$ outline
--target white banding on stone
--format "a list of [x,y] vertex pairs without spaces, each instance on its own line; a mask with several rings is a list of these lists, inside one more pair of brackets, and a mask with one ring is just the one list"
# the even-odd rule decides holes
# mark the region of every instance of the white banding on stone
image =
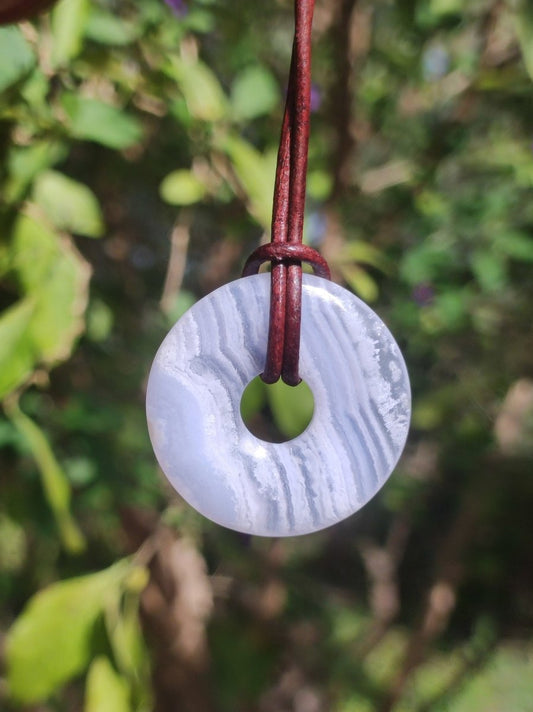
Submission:
[[241,418],[241,397],[248,383],[260,373],[264,365],[267,343],[271,276],[262,274],[233,281],[200,300],[173,326],[156,355],[149,378],[147,396],[147,417],[152,444],[162,470],[182,497],[205,516],[226,527],[251,534],[280,537],[310,533],[339,522],[365,505],[388,479],[403,450],[409,427],[411,401],[409,380],[402,354],[386,326],[368,306],[341,286],[315,276],[303,275],[300,373],[312,391],[315,404],[313,418],[302,435],[283,443],[268,443],[252,435]]

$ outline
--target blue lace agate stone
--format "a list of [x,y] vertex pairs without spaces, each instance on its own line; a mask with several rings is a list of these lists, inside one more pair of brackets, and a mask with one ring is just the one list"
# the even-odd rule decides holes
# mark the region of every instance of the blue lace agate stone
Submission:
[[333,525],[360,509],[385,483],[400,457],[408,432],[411,402],[410,387],[404,360],[390,332],[374,312],[350,292],[327,280],[303,274],[300,374],[312,390],[315,404],[313,418],[305,431],[290,441],[274,444],[259,439],[250,432],[241,418],[240,402],[247,384],[261,372],[265,361],[269,318],[270,274],[260,274],[231,282],[198,301],[174,326],[161,345],[150,372],[147,395],[147,416],[151,440],[160,466],[179,494],[203,515],[226,527],[251,534],[278,537],[309,533]]

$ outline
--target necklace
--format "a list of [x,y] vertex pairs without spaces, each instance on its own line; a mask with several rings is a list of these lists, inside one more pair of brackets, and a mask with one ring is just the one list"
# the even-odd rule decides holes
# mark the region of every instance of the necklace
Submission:
[[[313,532],[339,522],[365,505],[387,480],[401,455],[409,428],[411,401],[408,373],[399,348],[382,320],[351,292],[329,281],[328,265],[316,251],[302,244],[309,124],[312,0],[295,0],[295,40],[277,165],[271,244],[259,247],[246,262],[242,278],[219,288],[199,301],[176,323],[162,343],[151,368],[147,391],[147,418],[152,445],[162,470],[186,501],[211,520],[238,531],[267,536],[289,536]],[[314,394],[315,408],[311,423],[301,435],[284,443],[268,443],[252,435],[241,418],[240,403],[245,388],[259,373],[267,384],[281,379],[295,387],[303,376]],[[271,275],[256,273],[264,260],[272,263]],[[315,275],[302,274],[301,262],[311,263]]]

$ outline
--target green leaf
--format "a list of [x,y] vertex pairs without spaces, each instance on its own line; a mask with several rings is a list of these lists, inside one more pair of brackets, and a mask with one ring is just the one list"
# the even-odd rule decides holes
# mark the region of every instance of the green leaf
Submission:
[[267,398],[274,418],[275,423],[279,430],[290,439],[295,437],[304,431],[311,420],[314,409],[314,399],[311,389],[303,380],[297,387],[288,386],[280,380],[276,383],[266,387]]
[[436,234],[426,239],[423,243],[410,249],[400,262],[400,273],[407,283],[414,285],[423,282],[431,282],[442,277],[449,270],[455,259],[453,245],[442,235]]
[[512,258],[520,261],[533,262],[533,240],[530,235],[516,231],[510,231],[498,235],[495,239],[494,243],[498,250]]
[[88,664],[91,657],[91,645],[94,626],[102,611],[108,598],[116,594],[129,568],[128,562],[123,560],[104,571],[57,583],[36,594],[30,601],[7,634],[6,647],[7,679],[11,698],[21,703],[30,704],[43,701],[68,680],[82,672]]
[[[181,20],[187,30],[196,34],[205,34],[215,31],[217,24],[217,17],[210,11],[197,7],[192,2],[189,6],[188,13]],[[210,3],[205,1],[200,4],[208,5]]]
[[342,275],[352,290],[360,296],[364,300],[368,302],[375,301],[379,294],[379,289],[375,280],[369,275],[367,271],[356,265],[352,264],[341,264],[340,268]]
[[464,8],[463,0],[428,0],[427,2],[421,3],[417,6],[417,10],[416,15],[417,23],[424,27],[432,27],[440,22],[447,16],[461,13]]
[[40,121],[47,122],[53,121],[53,110],[49,100],[50,80],[38,65],[26,80],[20,89],[20,97],[31,107],[32,113],[36,115]]
[[457,13],[461,12],[464,8],[462,0],[430,0],[429,4],[431,13],[437,16],[442,16],[450,14]]
[[104,301],[97,299],[91,301],[87,315],[87,323],[86,334],[89,339],[94,342],[103,342],[108,338],[113,328],[114,322],[114,315],[112,310]]
[[389,273],[393,270],[391,264],[382,251],[369,243],[358,240],[345,243],[338,258],[339,263],[351,262],[353,261],[369,265],[385,273]]
[[97,198],[88,187],[56,171],[46,171],[37,178],[34,188],[34,200],[43,210],[57,228],[90,237],[99,237],[103,234],[104,228],[102,214]]
[[440,193],[434,190],[424,189],[414,196],[415,205],[417,210],[423,215],[430,217],[436,218],[439,220],[445,216],[450,209],[445,197]]
[[174,296],[164,308],[166,319],[169,325],[170,326],[174,325],[177,320],[183,316],[188,309],[193,306],[197,300],[195,296],[192,292],[182,289],[181,289],[178,294]]
[[24,77],[30,72],[34,65],[36,60],[35,55],[18,28],[14,27],[0,27],[0,92],[4,90]]
[[87,303],[90,268],[75,249],[69,239],[61,238],[32,218],[22,215],[17,222],[13,242],[17,264],[17,270],[20,281],[29,294],[35,298],[36,305],[30,335],[43,361],[49,365],[66,358],[70,355],[73,343],[83,328],[83,315]]
[[143,133],[140,122],[134,117],[126,113],[121,109],[101,101],[72,94],[65,94],[62,99],[63,106],[70,120],[69,133],[75,138],[94,141],[112,149],[121,150],[129,147],[137,143],[141,140]]
[[27,555],[28,547],[28,542],[25,530],[19,523],[2,512],[0,512],[0,564],[3,576],[7,573],[14,573],[18,572],[22,569]]
[[216,76],[208,66],[199,60],[192,61],[174,57],[172,63],[171,72],[178,82],[183,93],[190,114],[195,118],[203,121],[216,122],[224,118],[227,112],[227,99],[221,86]]
[[436,319],[435,327],[437,331],[444,329],[453,331],[462,328],[466,325],[470,309],[470,294],[467,288],[462,290],[450,290],[437,295],[435,298],[433,306],[424,311],[422,315],[427,315],[429,321],[433,315]]
[[47,501],[53,513],[58,526],[62,542],[66,550],[72,553],[79,553],[85,549],[86,545],[85,540],[70,512],[71,489],[68,479],[57,461],[50,445],[44,433],[39,426],[21,411],[17,402],[9,399],[6,403],[6,411],[16,428],[23,436],[30,449],[39,469],[42,484]]
[[79,457],[64,458],[62,461],[62,466],[69,483],[77,486],[84,487],[94,481],[98,474],[98,467],[96,462],[89,457],[77,456]]
[[206,193],[206,189],[203,183],[189,170],[176,170],[167,175],[163,180],[160,186],[160,194],[163,200],[174,205],[190,205],[202,200]]
[[95,42],[106,45],[117,46],[125,46],[133,42],[139,35],[141,31],[141,27],[133,23],[104,10],[92,6],[88,21],[85,26],[85,36]]
[[241,398],[240,409],[241,415],[244,422],[247,423],[251,420],[253,416],[261,410],[265,403],[266,399],[266,386],[259,376],[256,376],[246,387]]
[[494,710],[510,710],[518,712],[525,712],[530,709],[531,701],[531,679],[533,672],[533,650],[531,646],[525,646],[507,644],[498,649],[483,669],[476,675],[467,676],[458,694],[453,700],[453,712],[486,712]]
[[149,663],[139,618],[139,595],[149,582],[149,573],[147,569],[140,567],[134,567],[131,571],[124,586],[126,590],[124,595],[115,598],[107,607],[105,614],[106,628],[113,653],[113,657],[120,672],[136,682],[136,686],[142,686],[146,684],[149,673]]
[[31,373],[38,358],[31,340],[26,338],[35,309],[35,299],[28,298],[18,301],[15,305],[5,310],[0,316],[0,398],[20,385]]
[[28,187],[35,176],[60,160],[64,154],[64,147],[60,144],[48,140],[34,143],[28,147],[12,147],[8,155],[8,177],[5,188],[4,195],[7,202],[14,202],[23,198]]
[[523,0],[519,4],[518,8],[514,15],[515,30],[519,41],[523,61],[530,78],[533,79],[533,9],[529,0]]
[[84,28],[87,20],[89,8],[89,0],[60,0],[53,10],[51,16],[52,42],[52,64],[54,68],[61,67],[78,55],[82,47]]
[[130,690],[127,680],[116,672],[107,656],[99,656],[92,662],[87,678],[84,712],[129,712],[133,709],[130,704]]
[[42,365],[50,367],[69,356],[75,341],[83,327],[83,316],[87,301],[90,270],[88,265],[77,252],[68,238],[62,238],[32,218],[22,214],[16,223],[12,242],[9,251],[9,263],[17,278],[23,293],[22,300],[0,314],[0,399],[19,387],[26,381],[37,366]]
[[309,172],[307,180],[307,189],[308,195],[316,201],[319,202],[325,201],[330,196],[333,184],[331,173],[325,170],[316,169]]
[[0,242],[0,277],[4,277],[9,270],[11,266],[11,255],[8,246],[5,242]]
[[498,291],[507,285],[507,277],[505,260],[502,256],[486,250],[479,250],[472,255],[471,262],[472,270],[479,284],[485,291],[490,292]]
[[272,74],[265,67],[258,65],[249,67],[237,76],[232,86],[231,99],[232,115],[238,120],[248,121],[271,112],[280,102],[280,93],[278,85]]
[[249,199],[248,207],[251,213],[266,230],[270,228],[272,212],[272,199],[274,187],[276,160],[276,155],[273,151],[262,155],[252,144],[235,135],[227,135],[220,143],[221,149],[225,151],[231,160],[232,166],[242,187]]

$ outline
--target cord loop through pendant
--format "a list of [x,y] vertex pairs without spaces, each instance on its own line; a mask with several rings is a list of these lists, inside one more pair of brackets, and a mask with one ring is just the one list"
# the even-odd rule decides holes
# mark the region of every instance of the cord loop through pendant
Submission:
[[256,273],[261,263],[270,260],[272,264],[269,331],[265,368],[260,377],[267,383],[274,383],[281,377],[286,384],[296,386],[301,380],[298,369],[300,345],[302,284],[301,262],[309,262],[317,275],[329,278],[330,274],[325,260],[314,250],[302,244],[306,185],[310,114],[311,68],[311,35],[314,0],[295,0],[295,32],[289,82],[277,162],[272,221],[272,240],[270,244],[262,246],[253,253],[245,265],[243,277]]

